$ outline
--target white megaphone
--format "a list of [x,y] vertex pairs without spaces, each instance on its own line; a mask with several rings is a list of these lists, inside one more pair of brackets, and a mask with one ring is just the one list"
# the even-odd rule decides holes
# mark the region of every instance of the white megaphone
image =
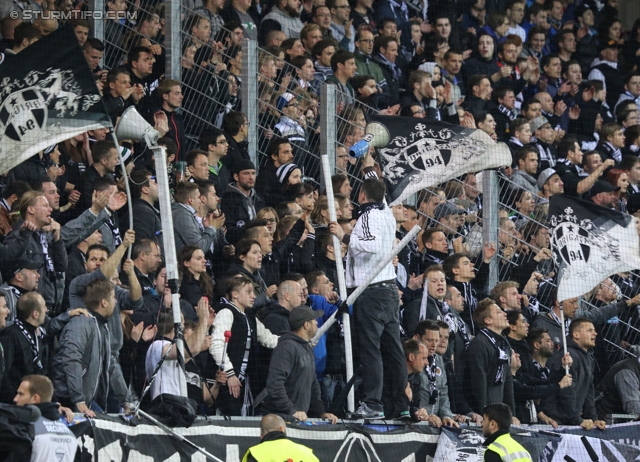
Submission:
[[120,140],[145,141],[148,147],[157,146],[157,142],[160,136],[158,131],[151,126],[137,111],[134,106],[129,106],[123,113],[117,124],[115,132],[116,137]]
[[390,140],[390,135],[388,129],[382,124],[378,122],[372,122],[366,125],[365,132],[366,136],[361,140],[354,144],[349,150],[349,155],[354,158],[359,158],[367,155],[371,146],[378,148],[386,147]]

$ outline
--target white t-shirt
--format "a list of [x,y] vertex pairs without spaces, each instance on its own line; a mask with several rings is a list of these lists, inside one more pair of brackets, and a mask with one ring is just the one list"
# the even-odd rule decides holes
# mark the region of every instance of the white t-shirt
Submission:
[[[154,382],[151,387],[151,399],[155,399],[159,394],[167,394],[180,395],[180,369],[177,360],[166,359],[160,369]],[[157,365],[163,356],[162,351],[165,345],[171,344],[166,340],[155,340],[147,352],[145,366],[147,380],[150,380]],[[177,348],[174,344],[173,348]]]

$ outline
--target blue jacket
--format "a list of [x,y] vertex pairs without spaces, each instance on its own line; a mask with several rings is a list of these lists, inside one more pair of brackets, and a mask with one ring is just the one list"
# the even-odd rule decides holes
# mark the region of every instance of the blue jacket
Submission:
[[[324,314],[318,321],[318,327],[321,327],[331,316],[338,308],[341,302],[340,301],[335,305],[329,303],[324,296],[310,294],[308,297],[313,310],[323,310]],[[317,344],[314,349],[314,353],[316,365],[316,371],[318,379],[321,380],[326,364],[327,357],[326,340],[327,333],[320,337]]]

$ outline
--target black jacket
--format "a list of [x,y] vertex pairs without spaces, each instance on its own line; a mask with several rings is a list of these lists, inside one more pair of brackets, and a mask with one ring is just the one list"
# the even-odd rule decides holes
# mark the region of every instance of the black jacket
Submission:
[[37,154],[19,164],[10,171],[9,175],[12,179],[12,181],[23,181],[29,183],[33,183],[39,180],[44,180],[48,179],[47,172],[49,165],[48,159],[45,157],[41,160]]
[[284,195],[282,194],[283,186],[279,181],[276,175],[277,167],[271,162],[260,168],[260,172],[256,179],[255,190],[264,200],[266,207],[276,207],[279,203],[284,201]]
[[221,209],[226,216],[227,238],[230,244],[234,244],[241,239],[246,223],[255,218],[258,211],[265,206],[264,200],[257,193],[254,188],[248,197],[239,190],[235,182],[228,185],[227,189],[222,196]]
[[[157,243],[163,249],[162,227],[160,211],[143,199],[138,198],[133,200],[132,204],[133,220],[133,224],[136,235],[136,240],[149,239]],[[119,221],[128,225],[128,219]]]
[[[573,363],[570,369],[573,381],[571,386],[563,389],[556,395],[545,397],[542,401],[539,409],[556,421],[560,425],[580,425],[584,419],[597,419],[593,379],[595,361],[590,353],[581,348],[573,339],[567,338],[567,350],[573,359]],[[547,366],[552,372],[563,368],[561,362],[563,356],[562,352],[558,352],[547,362]]]
[[[501,383],[495,385],[494,380],[497,374],[499,357],[497,350],[483,332],[479,332],[471,342],[468,348],[462,357],[462,363],[456,372],[461,381],[464,390],[468,390],[467,400],[475,412],[482,415],[485,405],[496,402],[502,402],[508,405],[515,413],[515,405],[513,391],[513,380],[508,362],[503,366],[503,379]],[[505,338],[491,331],[487,331],[507,354],[510,362],[511,349]]]
[[278,304],[272,304],[265,309],[262,321],[263,325],[275,335],[282,335],[283,333],[290,332],[289,317],[290,311]]

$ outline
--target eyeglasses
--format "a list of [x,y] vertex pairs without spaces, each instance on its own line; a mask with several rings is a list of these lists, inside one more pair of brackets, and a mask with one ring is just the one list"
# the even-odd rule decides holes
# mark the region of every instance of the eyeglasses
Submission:
[[274,218],[269,218],[271,219],[266,219],[266,223],[269,224],[274,224],[276,223],[276,219]]

